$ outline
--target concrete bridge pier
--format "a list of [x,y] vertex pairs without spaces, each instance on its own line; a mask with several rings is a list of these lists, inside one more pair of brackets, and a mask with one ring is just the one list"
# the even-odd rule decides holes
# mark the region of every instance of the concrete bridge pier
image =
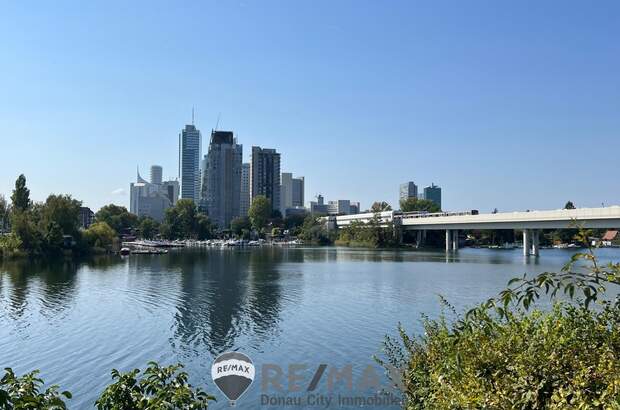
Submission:
[[523,232],[523,255],[525,256],[529,256],[531,248],[531,241],[530,243],[531,238],[531,234],[529,229],[524,229]]
[[422,230],[417,230],[416,233],[416,248],[420,248],[422,245]]
[[539,256],[539,247],[540,237],[539,239],[540,234],[540,230],[536,229],[531,231],[532,242],[531,253],[534,256]]
[[454,251],[458,251],[459,247],[459,240],[458,236],[459,234],[459,230],[453,230],[452,233],[452,250]]
[[459,245],[458,239],[459,231],[459,230],[452,229],[448,229],[447,231],[446,229],[446,250],[447,252],[454,251],[458,251]]

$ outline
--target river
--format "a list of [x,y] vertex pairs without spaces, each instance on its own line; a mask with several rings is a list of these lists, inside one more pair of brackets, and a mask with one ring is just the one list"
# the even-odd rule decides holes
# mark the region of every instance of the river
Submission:
[[[540,258],[524,258],[519,250],[462,249],[455,255],[447,256],[442,252],[349,249],[345,248],[263,248],[259,249],[175,250],[166,255],[134,255],[127,257],[105,257],[81,262],[61,261],[41,263],[18,261],[0,263],[0,367],[12,367],[19,373],[39,368],[44,379],[72,392],[75,397],[67,402],[72,409],[91,408],[104,387],[111,381],[109,370],[143,368],[150,359],[165,364],[184,362],[192,383],[217,396],[213,409],[229,407],[226,399],[211,380],[211,364],[220,353],[235,350],[250,356],[256,369],[255,381],[237,403],[239,409],[260,408],[265,396],[273,400],[261,408],[338,408],[337,396],[368,396],[378,389],[360,382],[371,368],[384,378],[371,356],[380,354],[384,335],[395,334],[399,321],[411,332],[420,333],[422,313],[436,318],[442,310],[438,295],[442,295],[460,311],[498,293],[510,278],[527,272],[558,271],[571,255],[569,250],[542,250]],[[317,402],[292,403],[277,402],[278,397],[308,397],[307,388],[319,365],[326,364],[326,372],[312,392]],[[262,387],[264,365],[282,369],[281,385],[285,391],[279,393],[273,383]],[[344,371],[351,365],[353,387],[335,379],[332,391],[328,385],[328,375],[331,370]],[[620,260],[620,249],[603,249],[598,252],[604,260]],[[397,408],[383,403],[368,408]],[[290,388],[302,388],[299,392],[286,392]],[[298,378],[289,384],[290,373]],[[329,404],[321,399],[333,398]]]

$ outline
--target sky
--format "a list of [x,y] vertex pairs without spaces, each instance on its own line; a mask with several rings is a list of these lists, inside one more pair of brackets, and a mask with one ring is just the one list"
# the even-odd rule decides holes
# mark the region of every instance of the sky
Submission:
[[366,207],[378,200],[397,205],[399,184],[411,180],[421,187],[435,183],[443,188],[443,210],[493,210],[558,209],[571,199],[578,207],[620,204],[620,1],[362,1],[151,1],[0,2],[0,194],[10,196],[17,175],[25,173],[33,200],[43,200],[51,193],[68,193],[95,210],[109,202],[129,206],[129,183],[135,181],[137,165],[146,178],[151,163],[164,166],[164,177],[177,177],[179,130],[191,120],[192,105],[196,110],[195,124],[203,133],[203,152],[220,115],[219,129],[232,130],[244,148],[244,159],[247,163],[252,145],[275,148],[282,154],[282,171],[306,177],[306,202],[320,193],[327,199],[351,199]]

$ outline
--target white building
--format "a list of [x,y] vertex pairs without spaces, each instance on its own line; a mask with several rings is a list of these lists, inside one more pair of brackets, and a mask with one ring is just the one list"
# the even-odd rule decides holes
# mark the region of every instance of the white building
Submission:
[[160,184],[155,184],[148,182],[141,177],[138,170],[137,177],[137,181],[130,184],[130,211],[138,216],[147,216],[161,222],[164,218],[166,209],[177,203],[179,192],[179,185],[178,181],[165,181]]

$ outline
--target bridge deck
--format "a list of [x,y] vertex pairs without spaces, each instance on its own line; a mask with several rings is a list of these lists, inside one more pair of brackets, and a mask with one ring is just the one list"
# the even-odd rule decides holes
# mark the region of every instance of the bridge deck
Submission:
[[529,229],[554,229],[571,227],[575,221],[586,228],[605,228],[620,227],[620,206],[601,208],[583,208],[571,210],[561,210],[518,212],[470,215],[427,217],[411,218],[403,217],[402,222],[403,228],[408,229]]

